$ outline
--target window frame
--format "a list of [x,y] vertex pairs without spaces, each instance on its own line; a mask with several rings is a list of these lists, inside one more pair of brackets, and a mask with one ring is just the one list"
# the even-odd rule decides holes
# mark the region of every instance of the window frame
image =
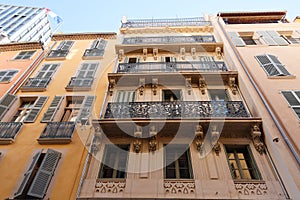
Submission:
[[[14,77],[19,71],[20,70],[11,69],[7,69],[9,70],[1,70],[0,73],[2,72],[6,73],[4,75],[0,75],[0,83],[7,83],[11,82]],[[5,80],[3,81],[4,78],[6,78],[9,77],[9,80]],[[10,76],[8,76],[9,73],[14,73]]]
[[[286,102],[288,103],[289,107],[291,107],[292,108],[294,113],[300,122],[300,90],[283,90],[285,91],[281,91],[281,93],[283,96]],[[290,92],[293,96],[295,99],[296,100],[298,101],[299,105],[291,105],[291,104],[287,98],[284,94],[286,92]],[[299,116],[298,114],[295,110],[295,109],[299,109]],[[298,95],[295,93],[299,93],[299,95]]]
[[[13,60],[30,60],[36,52],[36,50],[32,50],[32,51],[22,51],[17,54],[14,58]],[[29,56],[25,53],[30,53],[31,52],[31,56],[30,54],[29,58],[23,58]],[[26,54],[24,55],[20,55],[20,54],[24,53]],[[21,58],[17,58],[20,56],[21,56]]]
[[[241,145],[225,144],[224,147],[225,152],[228,165],[228,168],[234,181],[259,181],[263,180],[260,171],[254,158],[254,156],[251,150],[251,148],[249,144],[245,145]],[[247,169],[251,177],[251,173],[249,169],[252,169],[254,177],[248,178],[244,178],[246,177],[244,173],[245,168],[242,167],[241,161],[239,160],[245,160],[246,163],[246,159],[240,159],[237,154],[238,154],[236,149],[241,150],[241,149],[247,152],[249,158],[248,162],[250,162],[251,167],[250,165],[249,167],[247,162],[247,167]],[[236,162],[237,166],[237,169],[233,169],[232,168],[230,163],[229,154],[229,149],[235,151],[233,152],[234,156],[234,159],[232,159]],[[234,170],[238,170],[239,173],[241,177],[240,179],[235,176],[233,171],[236,171]],[[243,157],[246,158],[247,156],[246,157],[243,153]]]
[[[270,54],[260,54],[262,55],[258,55],[254,56],[257,61],[259,64],[263,69],[269,78],[270,77],[293,77],[293,76],[285,67],[285,65],[280,62],[277,56]],[[271,74],[270,74],[266,68],[266,67],[270,66],[270,65],[274,67],[277,72],[278,73],[273,75]],[[262,57],[265,56],[268,60],[269,62],[264,64],[264,63],[261,62],[258,57]],[[288,73],[286,73],[279,68],[282,67]],[[272,58],[273,56],[275,59],[275,60]]]

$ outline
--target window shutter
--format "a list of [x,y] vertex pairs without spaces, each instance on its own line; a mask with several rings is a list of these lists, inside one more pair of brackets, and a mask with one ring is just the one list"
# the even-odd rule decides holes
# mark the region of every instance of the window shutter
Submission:
[[134,102],[135,98],[135,91],[118,91],[117,96],[117,102]]
[[166,62],[165,56],[162,56],[161,58],[161,62]]
[[242,38],[240,38],[240,35],[236,32],[228,32],[228,34],[230,37],[235,46],[240,47],[244,47],[246,45]]
[[92,43],[92,44],[90,48],[92,49],[97,48],[99,41],[100,40],[94,40]]
[[64,96],[55,96],[50,105],[48,109],[44,114],[42,121],[43,122],[48,122],[53,120],[53,118],[61,103],[64,98]]
[[278,71],[279,71],[280,75],[290,75],[290,74],[285,68],[283,64],[279,61],[277,57],[272,55],[268,55],[273,62],[273,64],[274,62],[276,66]]
[[63,45],[59,48],[62,50],[69,50],[72,46],[74,42],[75,41],[64,41]]
[[270,46],[275,46],[277,45],[277,41],[276,43],[271,36],[265,31],[257,31],[257,32],[262,38],[265,42],[267,44]]
[[283,91],[282,93],[290,105],[291,106],[299,106],[300,104],[300,103],[291,91]]
[[78,116],[77,120],[81,120],[85,118],[88,119],[90,115],[93,107],[94,101],[96,97],[94,96],[86,96],[83,103],[81,108],[80,110],[80,114]]
[[22,182],[19,188],[15,194],[14,198],[19,197],[23,192],[28,181],[32,174],[34,169],[41,154],[43,150],[41,150],[36,154],[34,155],[33,160],[28,170],[24,175],[23,181]]
[[5,94],[7,95],[3,96],[0,102],[0,119],[2,119],[2,118],[6,111],[7,111],[17,98],[17,96],[10,94]]
[[281,76],[290,75],[290,73],[285,69],[283,64],[276,58],[276,56],[265,54],[267,55],[261,55],[255,56],[255,57],[260,64],[265,70],[269,76]]
[[48,149],[45,156],[31,185],[27,194],[28,195],[33,197],[42,198],[45,196],[47,189],[55,170],[59,160],[61,156],[61,153],[53,150],[52,149]]
[[34,122],[41,110],[46,102],[48,98],[47,96],[40,96],[35,102],[33,106],[28,115],[24,121],[25,122]]
[[124,59],[124,63],[128,63],[129,62],[129,58],[126,56]]
[[290,44],[283,38],[281,36],[277,31],[271,30],[270,31],[266,31],[278,45],[283,46]]

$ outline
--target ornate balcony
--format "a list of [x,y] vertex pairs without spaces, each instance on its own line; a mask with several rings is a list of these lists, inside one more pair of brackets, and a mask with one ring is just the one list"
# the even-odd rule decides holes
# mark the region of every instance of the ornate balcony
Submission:
[[48,85],[51,79],[49,78],[29,78],[29,79],[22,88],[22,91],[44,91]]
[[179,119],[183,118],[187,119],[210,118],[246,118],[251,117],[242,101],[174,101],[172,102],[128,102],[112,103],[108,103],[104,118],[127,119],[131,118],[144,119]]
[[0,122],[0,144],[9,144],[13,142],[14,142],[16,136],[19,132],[23,124],[22,122]]
[[133,73],[154,72],[180,72],[189,71],[200,72],[198,71],[205,72],[227,71],[228,71],[228,69],[224,62],[213,62],[193,61],[186,61],[182,62],[152,62],[130,63],[120,63],[117,70],[117,73]]
[[194,18],[189,18],[161,19],[147,19],[129,20],[125,21],[127,22],[122,23],[121,28],[135,28],[154,27],[168,27],[187,26],[210,26],[211,24],[211,22],[209,21],[205,21],[203,17],[196,17]]
[[66,90],[69,91],[78,90],[76,91],[81,90],[90,90],[91,87],[93,83],[94,79],[95,78],[85,78],[71,77],[71,79],[66,87]]
[[186,43],[212,43],[216,42],[214,36],[210,35],[208,36],[174,36],[154,37],[132,37],[124,38],[122,44],[163,44]]
[[38,140],[38,142],[42,144],[45,143],[70,143],[75,129],[75,122],[48,122],[43,132],[40,136]]

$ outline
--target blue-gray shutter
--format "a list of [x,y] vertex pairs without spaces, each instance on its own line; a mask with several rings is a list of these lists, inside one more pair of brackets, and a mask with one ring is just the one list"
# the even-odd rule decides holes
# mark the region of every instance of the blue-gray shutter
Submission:
[[243,47],[246,46],[245,42],[243,40],[237,32],[228,32],[228,34],[230,37],[235,46],[239,47]]
[[272,37],[266,32],[268,31],[257,31],[257,32],[262,38],[265,42],[267,44],[271,46],[276,46],[278,45],[276,41],[274,41]]
[[35,102],[29,113],[24,121],[25,122],[34,122],[41,110],[46,102],[48,98],[47,96],[39,96],[37,100]]
[[117,102],[134,102],[135,98],[135,91],[118,91],[117,94]]
[[48,149],[43,160],[31,185],[27,194],[27,195],[38,198],[44,198],[45,195],[50,182],[55,170],[59,160],[61,156],[61,153],[53,150],[52,149]]
[[289,44],[285,39],[281,37],[281,36],[278,32],[273,30],[268,30],[270,31],[266,31],[278,45],[283,46],[285,46]]
[[1,120],[3,116],[6,112],[11,106],[17,98],[17,96],[10,94],[7,93],[6,95],[1,98],[0,105],[0,120]]
[[42,66],[41,70],[39,70],[39,71],[35,78],[45,78],[47,79],[52,78],[53,75],[57,69],[59,65],[60,64],[46,64]]
[[75,41],[64,41],[62,42],[61,42],[58,48],[58,49],[65,50],[69,50],[72,46],[74,42]]
[[59,107],[62,102],[62,101],[64,98],[64,96],[55,96],[52,101],[48,109],[44,114],[43,119],[40,121],[45,122],[47,122],[52,121]]
[[300,106],[300,103],[297,99],[292,92],[293,91],[283,91],[282,93],[288,102],[290,106]]
[[33,158],[33,160],[29,168],[25,174],[24,173],[24,177],[20,186],[16,193],[14,194],[14,198],[19,197],[24,191],[26,185],[30,177],[31,177],[38,160],[43,150],[40,150]]
[[83,119],[88,119],[90,115],[93,108],[94,101],[96,97],[94,96],[86,96],[82,104],[79,115],[78,116],[77,121],[79,121]]
[[268,75],[271,76],[283,76],[290,75],[290,73],[285,69],[283,64],[276,58],[276,56],[265,54],[266,55],[261,55],[255,56],[255,57],[260,64],[265,70]]
[[279,61],[277,57],[273,55],[268,55],[269,57],[275,64],[281,76],[282,75],[291,75],[285,68],[283,64]]

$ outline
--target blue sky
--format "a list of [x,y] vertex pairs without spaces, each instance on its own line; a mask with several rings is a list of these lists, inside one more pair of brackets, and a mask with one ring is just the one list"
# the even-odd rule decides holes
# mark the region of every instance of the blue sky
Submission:
[[128,19],[145,18],[163,18],[192,17],[201,16],[204,14],[211,14],[215,15],[219,12],[230,11],[259,11],[284,10],[288,11],[287,18],[293,20],[296,16],[300,14],[299,6],[295,4],[295,0],[277,1],[279,0],[254,0],[250,1],[240,0],[185,0],[180,1],[172,0],[152,0],[148,1],[138,0],[121,0],[117,1],[85,0],[81,1],[71,0],[1,0],[1,4],[20,5],[40,7],[45,7],[50,9],[61,17],[64,21],[59,30],[65,33],[84,32],[108,32],[106,31],[118,32],[118,30],[122,16],[127,16]]

